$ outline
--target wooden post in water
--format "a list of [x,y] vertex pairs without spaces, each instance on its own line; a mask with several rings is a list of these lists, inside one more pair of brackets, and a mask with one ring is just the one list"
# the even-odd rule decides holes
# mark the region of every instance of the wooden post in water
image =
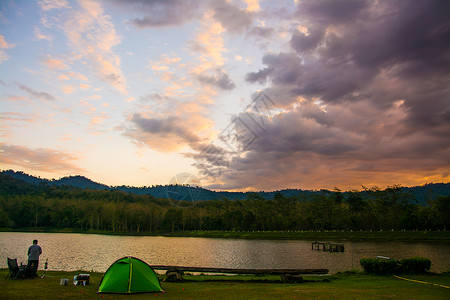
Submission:
[[321,250],[322,247],[322,251],[335,252],[344,252],[344,244],[340,244],[328,242],[318,242],[316,241],[311,243],[312,250]]

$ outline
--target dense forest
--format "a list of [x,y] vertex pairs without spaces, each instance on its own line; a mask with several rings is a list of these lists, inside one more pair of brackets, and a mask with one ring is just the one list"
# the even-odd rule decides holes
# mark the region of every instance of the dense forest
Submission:
[[233,201],[221,195],[220,199],[204,201],[173,201],[167,198],[158,198],[148,194],[138,195],[115,189],[85,189],[64,185],[32,184],[0,173],[0,228],[46,228],[63,229],[67,228],[84,231],[94,230],[99,231],[147,233],[169,231],[202,230],[269,231],[276,230],[291,231],[324,230],[446,230],[450,225],[450,195],[429,195],[424,204],[417,203],[413,193],[399,186],[392,186],[384,190],[374,187],[358,191],[342,192],[338,189],[307,194],[297,194],[290,196],[277,191],[270,199],[257,193],[246,193],[246,199]]

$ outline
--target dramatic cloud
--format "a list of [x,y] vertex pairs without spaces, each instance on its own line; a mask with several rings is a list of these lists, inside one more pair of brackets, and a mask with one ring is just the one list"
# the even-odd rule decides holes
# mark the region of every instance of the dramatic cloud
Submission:
[[77,160],[78,158],[68,153],[65,153],[46,148],[41,148],[33,149],[23,146],[0,144],[1,153],[0,160],[4,165],[13,166],[18,166],[28,170],[49,172],[62,173],[67,174],[84,172],[86,171],[80,168],[70,162]]
[[[415,132],[398,137],[398,131],[404,130],[407,125],[402,125],[407,114],[403,105],[392,106],[388,111],[366,101],[347,107],[336,104],[328,105],[325,110],[321,103],[308,102],[297,103],[295,109],[270,117],[257,114],[240,113],[225,140],[230,146],[228,150],[235,148],[236,152],[211,151],[204,160],[209,159],[208,163],[197,163],[204,175],[213,176],[222,184],[210,186],[215,188],[236,189],[248,188],[255,189],[275,189],[279,186],[313,188],[317,181],[328,182],[328,186],[323,186],[332,189],[335,185],[344,188],[359,188],[352,185],[357,175],[359,184],[371,186],[375,182],[386,185],[393,184],[399,177],[413,184],[432,174],[438,175],[434,179],[441,180],[449,175],[447,163],[450,159],[448,139],[444,136],[430,136],[425,132]],[[212,173],[214,165],[221,166],[220,172]],[[381,113],[386,119],[381,122],[378,118]]]
[[[32,1],[0,1],[2,28],[0,36],[0,86],[2,90],[0,112],[3,122],[0,129],[5,145],[24,145],[13,150],[33,162],[32,153],[46,153],[63,159],[64,147],[83,150],[82,165],[107,184],[123,184],[123,173],[131,185],[165,184],[176,173],[189,172],[197,174],[205,186],[227,189],[254,190],[274,190],[284,188],[324,188],[359,189],[360,185],[385,187],[394,184],[413,185],[450,180],[450,17],[450,0],[318,0],[272,1],[246,0],[72,0],[38,0]],[[157,167],[162,172],[139,172],[144,165]],[[114,164],[107,164],[121,154],[123,159]],[[61,143],[60,137],[66,134],[72,138]],[[34,134],[35,124],[39,124],[39,135]],[[116,172],[114,181],[107,181]]]
[[450,130],[450,91],[448,87],[450,80],[450,41],[448,37],[450,33],[450,2],[444,1],[301,1],[295,16],[302,25],[294,30],[290,42],[293,52],[269,53],[262,58],[264,68],[247,74],[246,79],[249,83],[270,84],[263,92],[270,96],[283,112],[274,116],[266,115],[263,129],[251,124],[245,113],[236,116],[246,124],[247,130],[234,128],[238,143],[248,143],[239,154],[230,157],[229,168],[217,179],[225,184],[222,188],[265,188],[274,177],[287,181],[292,176],[291,186],[312,186],[322,178],[324,182],[349,188],[352,178],[358,177],[361,183],[370,185],[374,182],[392,184],[397,176],[409,184],[417,184],[432,174],[441,181],[449,175],[450,143],[447,137]]

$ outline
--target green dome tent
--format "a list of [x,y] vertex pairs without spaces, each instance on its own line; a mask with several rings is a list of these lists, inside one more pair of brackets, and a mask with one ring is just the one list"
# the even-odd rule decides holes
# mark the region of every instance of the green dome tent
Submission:
[[123,257],[112,264],[108,269],[103,276],[99,286],[98,293],[121,293],[128,294],[132,293],[155,292],[163,291],[160,285],[159,279],[153,269],[145,262],[135,257]]

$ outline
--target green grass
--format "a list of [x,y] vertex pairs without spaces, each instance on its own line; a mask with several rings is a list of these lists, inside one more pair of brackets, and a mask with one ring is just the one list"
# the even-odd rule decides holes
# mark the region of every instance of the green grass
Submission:
[[[0,299],[126,299],[147,299],[157,297],[163,297],[167,299],[308,299],[357,299],[380,298],[415,299],[450,299],[450,289],[424,284],[406,281],[387,276],[378,276],[355,272],[348,272],[327,276],[304,276],[306,283],[292,284],[282,283],[278,276],[228,276],[184,275],[186,281],[177,283],[160,282],[166,293],[156,293],[136,294],[127,296],[112,294],[97,295],[97,290],[102,274],[98,273],[91,273],[91,283],[85,287],[72,285],[72,277],[78,272],[65,272],[49,271],[44,279],[39,278],[22,280],[0,279]],[[443,285],[450,286],[450,273],[438,274],[430,274],[402,276],[411,279]],[[61,278],[69,278],[69,286],[59,285]],[[0,275],[4,279],[8,270],[2,269]]]

